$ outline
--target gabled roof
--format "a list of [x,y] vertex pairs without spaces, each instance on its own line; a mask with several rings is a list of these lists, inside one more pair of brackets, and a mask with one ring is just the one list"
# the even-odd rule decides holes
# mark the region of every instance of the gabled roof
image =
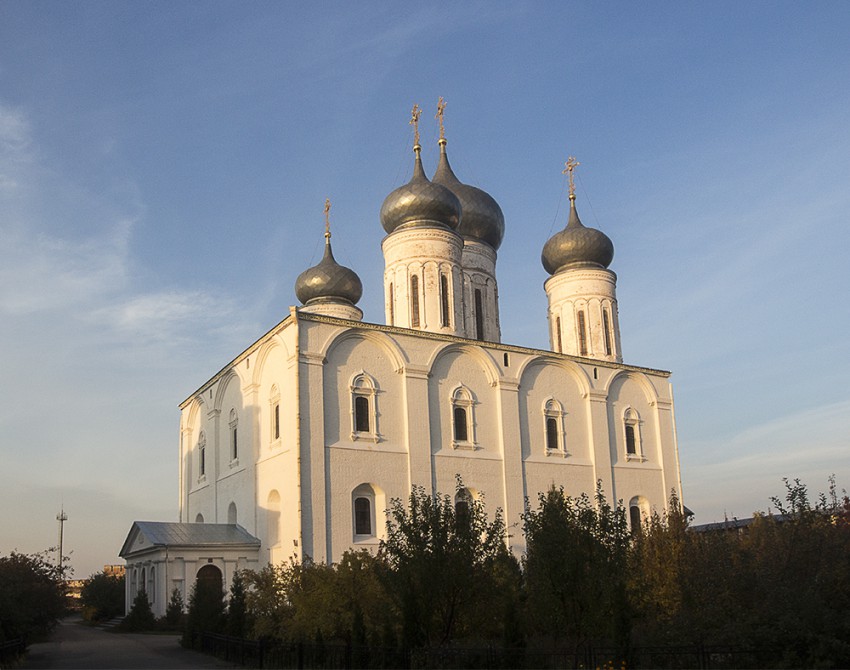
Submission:
[[200,547],[259,546],[261,541],[237,524],[215,524],[135,521],[118,555],[123,557],[139,549],[159,546],[164,547],[185,546]]

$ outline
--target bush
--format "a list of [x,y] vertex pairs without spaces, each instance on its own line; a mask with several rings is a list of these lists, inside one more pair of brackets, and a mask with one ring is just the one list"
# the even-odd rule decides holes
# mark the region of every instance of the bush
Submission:
[[124,577],[117,577],[101,572],[93,575],[85,581],[81,594],[81,603],[83,607],[83,617],[88,621],[104,621],[122,615],[125,610],[125,584]]
[[172,592],[166,610],[164,621],[165,628],[168,630],[181,630],[184,625],[184,621],[185,607],[181,592],[177,587]]
[[156,620],[152,612],[149,600],[146,591],[140,590],[136,597],[129,613],[122,622],[121,628],[127,631],[136,632],[152,630],[156,628]]
[[43,636],[50,632],[57,622],[65,614],[64,585],[59,569],[48,562],[44,553],[30,555],[13,552],[8,556],[0,557],[0,642],[22,637],[27,638]]

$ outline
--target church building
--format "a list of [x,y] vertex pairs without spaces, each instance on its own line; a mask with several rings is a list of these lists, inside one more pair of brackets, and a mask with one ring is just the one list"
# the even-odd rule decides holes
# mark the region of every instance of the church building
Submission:
[[576,161],[568,160],[570,213],[566,226],[541,247],[549,309],[539,322],[550,333],[548,351],[502,343],[496,261],[506,228],[502,211],[489,193],[460,181],[449,164],[440,100],[439,164],[430,180],[422,163],[418,129],[419,107],[414,107],[413,178],[387,195],[382,206],[385,324],[365,322],[357,305],[363,290],[357,274],[333,258],[327,203],[324,257],[298,277],[294,291],[301,304],[192,393],[180,406],[178,523],[135,522],[120,554],[127,562],[128,608],[139,589],[147,590],[157,616],[163,614],[170,592],[178,588],[186,600],[196,578],[218,579],[227,589],[234,571],[297,558],[334,563],[349,548],[377,549],[385,529],[385,510],[393,498],[406,500],[413,486],[454,496],[458,474],[464,486],[457,499],[485,497],[488,512],[502,508],[513,552],[525,551],[520,517],[527,503],[554,485],[572,496],[594,492],[598,480],[611,501],[623,500],[633,525],[655,510],[663,513],[673,492],[682,500],[670,372],[623,363],[612,242],[603,232],[583,225],[578,215],[573,177]]

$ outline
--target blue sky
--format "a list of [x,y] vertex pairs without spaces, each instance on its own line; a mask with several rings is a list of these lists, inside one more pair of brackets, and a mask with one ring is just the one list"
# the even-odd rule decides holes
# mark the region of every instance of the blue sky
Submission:
[[547,348],[542,245],[567,219],[563,161],[578,156],[578,206],[584,223],[602,229],[614,242],[624,361],[672,371],[685,501],[701,523],[768,509],[770,496],[783,494],[782,477],[798,477],[819,491],[834,472],[840,486],[850,486],[850,356],[847,344],[850,225],[850,4],[845,2],[585,3],[470,2],[457,4],[224,2],[7,2],[0,3],[0,455],[0,550],[38,551],[56,543],[59,506],[67,511],[66,540],[78,577],[113,562],[133,519],[168,520],[176,518],[179,403],[243,348],[289,313],[296,275],[320,259],[324,197],[331,197],[335,256],[363,278],[365,319],[383,323],[380,204],[411,173],[409,110],[414,102],[426,108],[422,130],[426,170],[436,167],[438,129],[432,117],[438,97],[445,97],[450,157],[458,177],[490,192],[504,209],[507,232],[497,260],[504,342]]

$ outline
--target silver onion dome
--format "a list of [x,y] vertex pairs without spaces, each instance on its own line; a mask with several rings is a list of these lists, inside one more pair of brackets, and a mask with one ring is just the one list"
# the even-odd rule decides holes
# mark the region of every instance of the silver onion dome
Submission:
[[354,271],[338,264],[333,256],[330,241],[330,234],[327,233],[323,259],[316,265],[306,270],[299,275],[295,284],[296,297],[305,305],[320,302],[326,302],[337,301],[354,305],[358,302],[362,295],[362,284],[360,279]]
[[580,221],[575,204],[575,194],[570,194],[570,211],[569,220],[565,229],[552,236],[544,246],[541,259],[545,269],[550,275],[568,267],[587,266],[608,267],[613,259],[614,251],[613,243],[605,234],[598,230],[585,227]]
[[475,239],[485,242],[495,250],[501,245],[505,231],[504,216],[500,207],[493,197],[479,188],[460,182],[452,171],[447,155],[445,138],[441,138],[439,142],[441,149],[440,160],[432,182],[442,185],[451,190],[461,203],[461,221],[457,231],[464,237]]
[[381,224],[388,234],[402,227],[441,227],[456,230],[461,222],[461,203],[452,191],[441,185],[428,180],[423,169],[420,155],[421,147],[417,144],[414,149],[416,155],[413,176],[409,182],[391,192],[383,202],[380,213]]

